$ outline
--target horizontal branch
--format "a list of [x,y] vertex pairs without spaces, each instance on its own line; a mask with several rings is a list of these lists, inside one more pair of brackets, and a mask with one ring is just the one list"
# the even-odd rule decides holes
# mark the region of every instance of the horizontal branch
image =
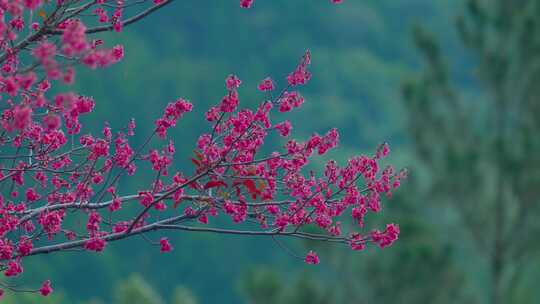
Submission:
[[327,235],[319,234],[312,234],[300,232],[291,231],[285,232],[275,229],[268,231],[235,230],[230,229],[226,229],[207,227],[198,227],[182,225],[159,225],[159,228],[164,229],[183,230],[187,231],[202,232],[206,232],[222,234],[244,235],[257,236],[288,236],[321,241],[337,242],[342,243],[346,242],[349,239],[342,237],[336,237]]
[[[186,215],[178,216],[163,220],[138,228],[134,229],[128,233],[124,232],[113,233],[102,237],[101,239],[108,242],[124,239],[136,235],[153,231],[162,230],[180,230],[196,232],[202,232],[237,235],[264,236],[284,236],[321,241],[339,243],[347,243],[348,239],[344,237],[337,237],[320,234],[312,234],[294,231],[281,231],[277,229],[266,231],[259,231],[239,230],[225,229],[206,227],[198,227],[175,224],[176,223],[185,220],[196,218],[199,214],[188,216]],[[68,250],[84,246],[91,238],[84,239],[46,246],[36,248],[32,250],[28,256],[51,253],[52,252]],[[367,238],[365,241],[369,241]]]
[[[127,26],[136,22],[142,19],[163,7],[173,2],[175,0],[167,0],[159,4],[155,5],[133,17],[129,18],[122,22],[122,26]],[[87,29],[85,32],[88,34],[98,33],[99,32],[110,31],[114,29],[114,25],[110,24],[110,25],[99,26]],[[50,34],[59,35],[64,32],[61,30],[50,30],[46,33]]]
[[[158,230],[160,225],[172,224],[176,222],[197,217],[198,214],[189,216],[183,215],[174,217],[143,226],[139,228],[134,229],[128,233],[124,232],[113,233],[102,237],[101,239],[105,241],[113,241],[123,239],[131,236],[156,230]],[[30,252],[29,256],[48,253],[64,250],[81,247],[91,239],[89,238],[74,241],[70,241],[58,244],[40,247],[34,249]]]

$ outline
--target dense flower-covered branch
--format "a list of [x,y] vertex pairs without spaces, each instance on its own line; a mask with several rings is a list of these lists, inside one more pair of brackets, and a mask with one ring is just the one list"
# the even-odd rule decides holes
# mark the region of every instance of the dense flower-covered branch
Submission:
[[[0,0],[0,92],[3,101],[0,132],[0,271],[7,277],[18,277],[23,271],[23,260],[29,256],[78,248],[98,252],[103,251],[110,242],[157,230],[176,230],[227,234],[292,237],[346,244],[354,250],[362,250],[369,241],[385,248],[398,238],[398,225],[388,224],[383,232],[376,230],[362,234],[358,231],[342,231],[341,221],[348,216],[362,229],[366,213],[381,211],[381,198],[392,194],[407,173],[389,167],[382,168],[380,162],[390,152],[387,144],[380,145],[373,154],[353,157],[344,166],[330,160],[320,174],[307,170],[310,160],[338,146],[339,134],[335,128],[322,135],[314,134],[305,141],[291,139],[292,122],[286,120],[272,123],[271,116],[279,117],[302,106],[304,99],[296,89],[310,80],[311,53],[306,52],[296,67],[287,77],[287,86],[272,98],[276,86],[271,78],[263,79],[258,86],[263,100],[256,109],[241,108],[238,89],[243,82],[233,74],[225,79],[225,96],[206,112],[205,119],[209,124],[207,132],[199,136],[192,158],[193,172],[179,172],[173,167],[174,141],[169,132],[192,108],[192,104],[183,98],[169,103],[153,127],[141,132],[150,134],[138,148],[129,141],[137,129],[134,121],[126,122],[125,129],[114,132],[106,123],[99,135],[85,133],[79,118],[93,111],[95,104],[93,99],[71,92],[52,94],[50,88],[58,82],[70,83],[74,81],[74,66],[79,64],[94,69],[108,66],[123,59],[123,47],[104,48],[101,40],[91,40],[89,34],[108,30],[121,31],[123,26],[139,20],[173,1],[108,1],[104,0],[82,1]],[[140,170],[152,172],[154,179],[148,183],[139,183],[137,193],[128,193],[119,185],[122,180],[135,176]],[[271,147],[275,152],[268,154],[261,152],[270,133],[276,133],[287,141],[283,147]],[[232,224],[239,224],[239,230],[212,225],[211,217],[229,216]],[[170,251],[174,248],[166,238],[160,238],[160,252]],[[306,263],[317,264],[320,258],[311,250],[305,257]],[[50,281],[46,281],[37,292],[47,296],[52,290]],[[20,290],[6,283],[0,283],[6,290]],[[250,7],[253,1],[240,1],[241,7]],[[317,227],[317,232],[306,232],[307,226]]]

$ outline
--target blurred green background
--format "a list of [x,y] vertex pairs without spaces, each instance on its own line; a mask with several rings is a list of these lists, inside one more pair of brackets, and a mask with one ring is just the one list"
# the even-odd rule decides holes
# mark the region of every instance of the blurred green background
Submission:
[[[307,99],[303,109],[285,117],[294,123],[293,137],[301,139],[336,126],[341,132],[341,146],[330,156],[342,162],[355,153],[371,153],[379,142],[388,141],[392,149],[391,161],[399,167],[408,167],[411,175],[397,195],[384,206],[381,215],[371,216],[368,227],[380,227],[392,221],[401,225],[400,241],[384,251],[373,247],[359,253],[325,244],[285,240],[287,246],[302,256],[309,247],[318,250],[322,263],[313,268],[294,258],[269,239],[171,232],[167,234],[176,250],[164,255],[140,238],[110,244],[104,253],[64,253],[27,259],[26,278],[53,279],[56,294],[48,299],[20,296],[5,299],[9,303],[96,303],[145,304],[246,303],[251,304],[294,303],[540,303],[540,292],[536,285],[540,277],[539,240],[540,222],[540,100],[540,0],[346,0],[336,7],[325,0],[258,0],[251,11],[240,9],[236,0],[180,1],[128,28],[120,36],[104,35],[107,41],[120,41],[127,48],[124,62],[96,73],[82,69],[75,89],[96,99],[97,108],[86,124],[97,130],[105,120],[120,129],[134,116],[142,139],[165,104],[182,96],[194,102],[195,112],[185,116],[174,132],[179,168],[190,170],[188,157],[198,135],[207,127],[202,114],[224,95],[224,77],[233,72],[244,81],[239,93],[243,106],[255,106],[263,97],[256,89],[257,82],[270,75],[281,84],[306,48],[311,50],[313,79],[301,92]],[[122,186],[135,189],[138,180],[129,180]]]

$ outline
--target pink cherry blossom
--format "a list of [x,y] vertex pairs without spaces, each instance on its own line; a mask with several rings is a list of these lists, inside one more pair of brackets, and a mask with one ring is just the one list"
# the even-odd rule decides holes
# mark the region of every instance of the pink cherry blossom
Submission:
[[307,264],[311,264],[315,265],[320,263],[319,258],[317,254],[313,251],[309,251],[305,258],[305,263]]
[[173,248],[168,240],[169,239],[162,237],[159,242],[160,244],[160,252],[163,253],[172,251]]
[[288,121],[285,121],[276,125],[275,126],[276,130],[278,130],[279,134],[284,137],[286,137],[289,135],[292,128],[292,124]]
[[258,87],[260,91],[270,91],[274,90],[274,84],[271,78],[269,77],[267,77],[260,83]]
[[50,280],[46,280],[42,285],[39,291],[42,296],[47,296],[52,293],[53,289],[52,289]]
[[255,0],[240,0],[240,6],[243,8],[250,8],[252,5],[254,1]]

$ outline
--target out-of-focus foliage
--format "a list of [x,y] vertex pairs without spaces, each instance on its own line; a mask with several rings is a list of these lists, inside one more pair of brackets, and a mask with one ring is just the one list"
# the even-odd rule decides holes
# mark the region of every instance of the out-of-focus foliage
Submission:
[[6,293],[2,298],[1,302],[6,303],[29,304],[34,304],[38,303],[49,304],[65,303],[66,297],[61,293],[50,294],[52,295],[46,298],[36,293]]
[[156,292],[140,275],[132,274],[127,280],[119,283],[115,289],[116,291],[114,298],[115,298],[115,303],[120,304],[160,304],[164,303],[160,296]]
[[183,286],[179,286],[174,289],[174,290],[171,303],[174,304],[198,304],[198,302],[197,298],[192,292],[192,291],[187,288]]
[[294,278],[283,278],[273,269],[258,267],[249,270],[240,282],[240,290],[248,304],[261,304],[284,303],[307,304],[314,304],[337,303],[333,291],[321,285],[321,281],[316,278],[312,273],[303,272]]
[[468,0],[462,15],[457,18],[456,27],[463,44],[475,58],[474,79],[479,83],[479,91],[472,92],[452,79],[452,73],[436,38],[422,27],[415,31],[415,40],[426,61],[426,66],[420,78],[406,82],[403,90],[409,114],[409,127],[416,153],[425,165],[429,175],[428,190],[423,197],[451,207],[459,217],[464,234],[456,234],[455,244],[470,241],[474,246],[470,253],[484,265],[488,287],[479,297],[491,303],[514,303],[513,289],[517,288],[517,280],[523,279],[532,257],[538,257],[539,243],[535,235],[539,234],[540,200],[540,140],[537,135],[540,130],[540,52],[540,41],[537,37],[540,30],[540,1],[532,0],[515,1],[499,0],[486,1]]
[[267,304],[278,303],[285,287],[286,282],[284,282],[283,278],[276,272],[274,270],[262,267],[258,267],[249,270],[244,276],[243,280],[240,281],[240,290],[248,304]]
[[[165,303],[174,304],[199,304],[197,297],[187,287],[179,285],[175,288],[172,294],[171,301],[164,301],[157,292],[154,286],[136,273],[132,273],[126,279],[116,283],[111,295],[114,304],[161,304]],[[2,303],[31,304],[35,304],[39,303],[50,304],[68,303],[73,304],[98,304],[111,303],[110,301],[106,301],[98,297],[94,297],[88,300],[79,301],[66,297],[62,292],[56,292],[47,297],[34,293],[19,293],[17,294],[9,293],[2,298]]]

